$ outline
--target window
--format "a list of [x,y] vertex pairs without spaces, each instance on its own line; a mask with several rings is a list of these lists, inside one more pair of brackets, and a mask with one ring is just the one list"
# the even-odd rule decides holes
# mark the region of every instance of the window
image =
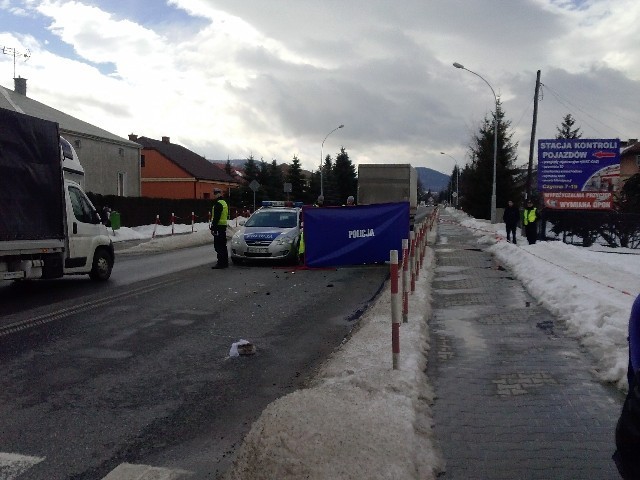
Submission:
[[117,177],[117,196],[125,196],[125,187],[126,173],[124,172],[118,172]]
[[61,137],[60,138],[60,145],[62,149],[63,157],[64,158],[73,159],[72,147],[70,143],[65,139]]
[[145,155],[143,154],[141,154],[140,159],[140,163],[142,168],[145,167]]
[[119,148],[118,151],[119,156],[124,157],[124,148]]
[[69,189],[69,193],[73,211],[76,220],[82,223],[93,223],[93,209],[84,195],[78,188],[70,186]]
[[81,146],[81,140],[77,139],[74,142],[74,144],[76,148],[80,148]]

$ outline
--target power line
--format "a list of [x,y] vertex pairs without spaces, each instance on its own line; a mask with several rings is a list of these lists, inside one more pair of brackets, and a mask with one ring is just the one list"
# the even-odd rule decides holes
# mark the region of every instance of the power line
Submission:
[[[566,98],[562,97],[561,95],[546,84],[542,84],[556,99],[560,103],[570,111],[573,109],[578,111],[610,130],[616,132],[619,130],[607,124],[606,124]],[[617,117],[639,125],[640,123],[636,120],[623,117],[617,113],[609,112],[607,112]],[[583,119],[579,120],[586,124],[600,135],[605,136],[596,128]],[[601,109],[603,111],[607,110]]]

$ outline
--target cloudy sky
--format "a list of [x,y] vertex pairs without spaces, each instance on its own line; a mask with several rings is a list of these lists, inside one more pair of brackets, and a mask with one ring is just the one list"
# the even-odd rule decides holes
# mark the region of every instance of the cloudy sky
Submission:
[[[512,122],[513,140],[520,143],[518,164],[528,162],[536,71],[541,70],[542,89],[536,138],[553,138],[565,114],[572,113],[586,138],[640,138],[640,54],[637,47],[640,4],[637,0],[183,0],[78,0],[0,0],[0,45],[31,56],[16,58],[16,74],[28,79],[28,96],[126,138],[131,133],[158,139],[165,136],[210,159],[245,158],[249,156],[288,163],[296,154],[306,169],[318,169],[323,139],[340,124],[346,125],[327,136],[323,151],[334,156],[344,146],[355,163],[397,162],[425,166],[450,174],[455,160],[465,164],[470,139],[495,104],[491,89],[479,77],[451,65],[456,61],[485,78],[501,98],[507,119]],[[0,85],[13,89],[14,57],[0,54]]]

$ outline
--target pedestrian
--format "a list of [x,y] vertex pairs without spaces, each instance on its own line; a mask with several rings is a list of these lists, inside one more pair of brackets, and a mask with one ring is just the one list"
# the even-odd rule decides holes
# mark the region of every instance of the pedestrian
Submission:
[[323,207],[324,205],[324,197],[323,195],[319,195],[317,198],[317,202],[313,205],[316,207]]
[[228,256],[226,232],[228,216],[228,206],[226,202],[223,198],[223,190],[214,187],[213,192],[214,203],[212,209],[212,221],[210,227],[211,232],[214,237],[214,246],[217,256],[217,263],[211,269],[223,269],[228,268]]
[[102,223],[107,227],[111,227],[111,223],[110,219],[111,213],[112,211],[110,207],[106,206],[104,206],[102,212],[103,212],[102,219]]
[[350,196],[352,195],[348,196],[346,203],[347,206],[353,206],[355,205],[355,201],[354,196]]
[[616,450],[612,457],[623,480],[640,479],[640,473],[640,295],[638,295],[633,304],[629,320],[628,331],[628,338],[629,358],[627,375],[628,391],[621,413],[616,426],[615,434]]
[[519,217],[519,210],[517,206],[515,206],[513,201],[509,200],[507,206],[504,211],[503,218],[506,228],[507,241],[517,245],[516,234],[516,230]]
[[537,239],[537,229],[538,221],[537,210],[532,201],[533,200],[528,200],[523,214],[523,227],[525,231],[525,234],[529,244],[535,244]]

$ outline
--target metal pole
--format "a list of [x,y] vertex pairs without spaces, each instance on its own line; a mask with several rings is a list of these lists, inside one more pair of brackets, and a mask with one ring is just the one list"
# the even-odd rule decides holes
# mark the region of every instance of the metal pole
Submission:
[[492,196],[491,197],[491,222],[492,224],[496,223],[496,178],[497,156],[497,146],[498,124],[498,101],[494,90],[490,83],[483,77],[477,73],[466,68],[462,65],[454,61],[453,67],[465,70],[477,76],[487,84],[491,90],[494,97],[495,105],[494,128],[494,141],[493,164]]
[[455,207],[457,210],[459,199],[459,168],[458,164],[457,159],[448,154],[444,152],[439,153],[448,156],[453,159],[455,163],[456,181],[456,198]]
[[526,193],[526,198],[527,200],[531,198],[532,168],[533,160],[533,152],[535,144],[536,128],[537,121],[538,103],[540,83],[541,72],[539,69],[537,73],[534,97],[534,105],[532,126],[530,142],[529,158],[527,174]]
[[329,135],[330,135],[338,129],[342,129],[345,125],[341,124],[326,135],[322,143],[321,149],[320,166],[320,188],[321,186],[320,195],[324,197],[323,190],[323,165],[324,161],[323,154],[323,147],[325,142]]

